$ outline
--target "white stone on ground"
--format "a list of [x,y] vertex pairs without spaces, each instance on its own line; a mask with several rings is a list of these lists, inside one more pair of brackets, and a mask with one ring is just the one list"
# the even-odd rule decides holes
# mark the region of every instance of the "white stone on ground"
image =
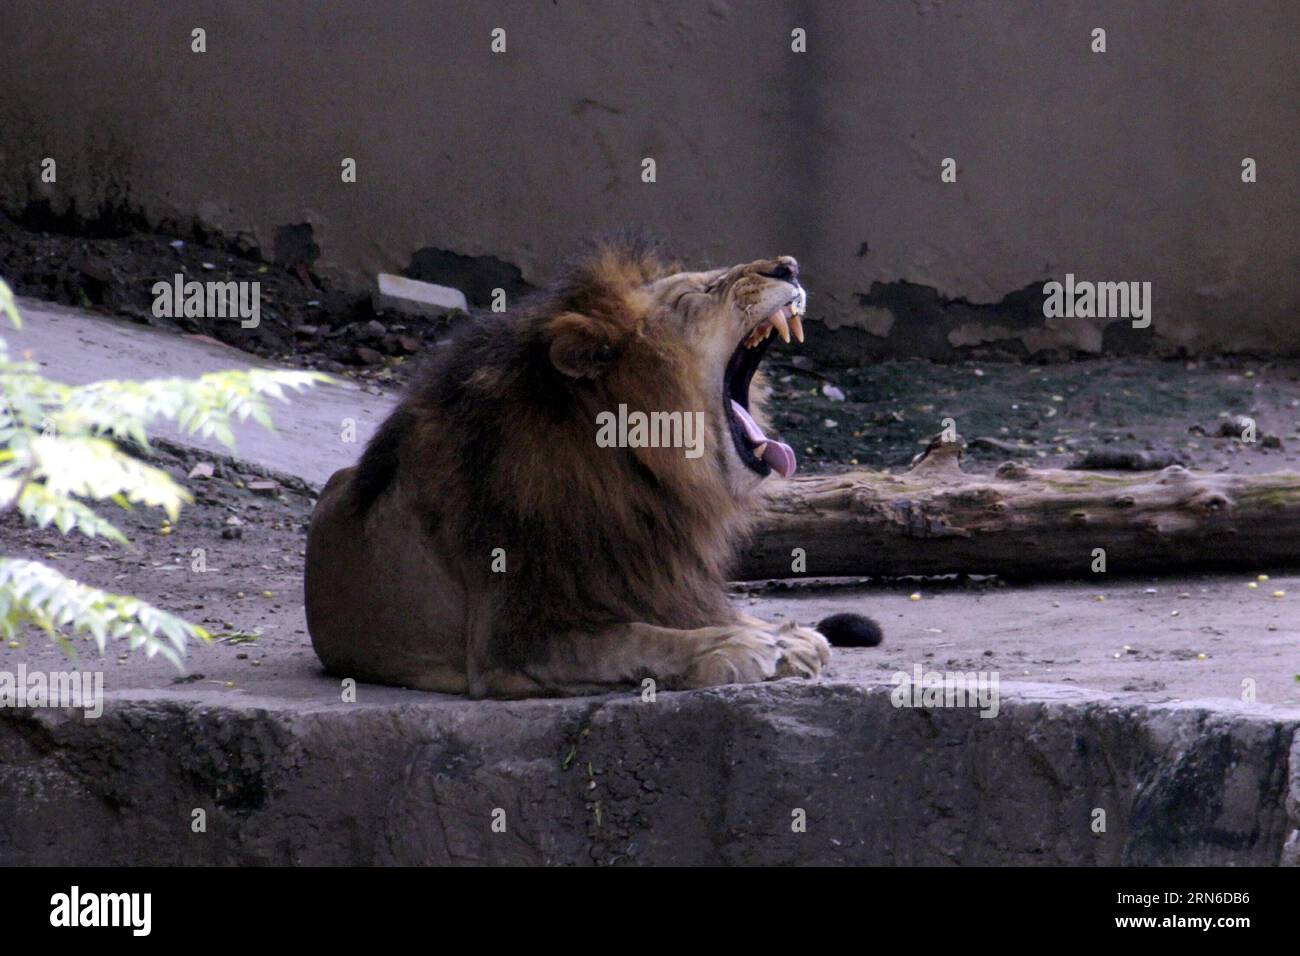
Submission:
[[427,316],[441,316],[455,309],[468,311],[468,304],[463,292],[457,289],[386,273],[379,273],[377,280],[377,286],[372,295],[372,302],[376,311],[385,311]]

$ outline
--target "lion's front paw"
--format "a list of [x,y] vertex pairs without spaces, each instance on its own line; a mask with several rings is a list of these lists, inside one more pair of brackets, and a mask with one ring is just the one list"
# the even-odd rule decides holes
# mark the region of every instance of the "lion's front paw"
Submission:
[[700,653],[692,663],[682,683],[688,687],[703,687],[734,683],[751,683],[788,677],[816,678],[830,657],[830,649],[825,639],[814,630],[788,624],[772,631],[747,627],[732,632],[715,645]]
[[778,676],[816,677],[829,662],[831,657],[831,646],[825,637],[816,630],[798,625],[792,622],[784,625],[775,632],[778,643],[782,648],[792,669]]

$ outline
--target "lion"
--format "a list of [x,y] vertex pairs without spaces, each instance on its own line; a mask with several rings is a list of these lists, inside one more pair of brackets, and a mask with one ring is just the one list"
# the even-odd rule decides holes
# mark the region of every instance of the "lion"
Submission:
[[[313,647],[330,675],[481,698],[518,698],[601,693],[649,678],[665,689],[681,689],[819,675],[830,659],[830,643],[872,645],[881,639],[874,621],[841,613],[815,627],[770,623],[739,613],[726,599],[727,572],[756,508],[764,481],[788,479],[797,466],[791,447],[767,435],[751,383],[773,337],[802,341],[806,298],[796,260],[788,255],[710,271],[677,271],[645,246],[605,244],[579,259],[553,287],[504,314],[486,314],[465,325],[420,372],[400,404],[376,432],[358,463],[331,476],[309,521],[305,579],[306,616]],[[621,420],[696,421],[702,426],[695,452],[639,435],[598,442],[599,420],[608,425],[616,411]]]

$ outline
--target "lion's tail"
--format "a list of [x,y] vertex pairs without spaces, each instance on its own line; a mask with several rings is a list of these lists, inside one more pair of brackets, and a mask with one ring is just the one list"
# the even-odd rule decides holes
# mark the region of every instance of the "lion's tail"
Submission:
[[817,624],[817,629],[834,647],[869,647],[879,645],[883,639],[883,633],[880,627],[874,620],[859,614],[844,611],[825,618]]

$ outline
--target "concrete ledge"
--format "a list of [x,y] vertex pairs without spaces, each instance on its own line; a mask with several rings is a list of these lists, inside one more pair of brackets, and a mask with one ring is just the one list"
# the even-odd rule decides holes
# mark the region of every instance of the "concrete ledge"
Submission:
[[[278,698],[215,705],[202,691],[136,692],[107,701],[103,718],[90,721],[58,711],[0,711],[0,864],[434,864],[438,863],[1271,865],[1296,861],[1300,811],[1300,712],[1206,703],[1130,704],[1115,696],[1053,685],[1003,684],[1000,715],[983,720],[972,710],[894,708],[889,684],[785,683],[661,695],[651,704],[634,695],[533,702],[478,702],[362,686],[359,705]],[[206,810],[206,833],[190,830],[195,808]],[[1091,829],[1098,807],[1107,814],[1104,834]],[[806,833],[791,830],[797,809],[806,815]],[[494,811],[504,811],[505,833],[493,830]]]

